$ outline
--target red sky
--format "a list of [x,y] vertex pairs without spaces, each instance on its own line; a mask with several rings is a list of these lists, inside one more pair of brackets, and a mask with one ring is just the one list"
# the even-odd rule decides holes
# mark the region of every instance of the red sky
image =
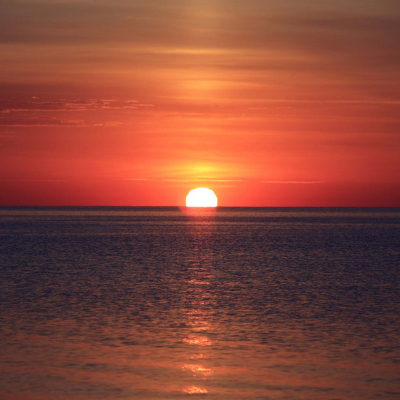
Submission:
[[249,0],[245,1],[231,0],[0,0],[0,205],[183,205],[188,190],[204,185],[216,191],[221,206],[400,206],[400,9],[398,0]]

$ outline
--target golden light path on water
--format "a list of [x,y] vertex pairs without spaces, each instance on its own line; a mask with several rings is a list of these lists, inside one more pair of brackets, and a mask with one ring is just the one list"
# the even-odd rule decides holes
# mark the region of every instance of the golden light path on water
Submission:
[[193,385],[187,386],[182,389],[183,393],[196,395],[197,394],[208,394],[209,390],[206,384],[213,378],[214,370],[210,365],[206,365],[206,361],[210,362],[214,342],[206,335],[212,327],[210,321],[210,306],[212,295],[209,290],[210,281],[213,277],[212,272],[212,256],[207,252],[208,246],[201,246],[208,238],[204,236],[208,235],[201,225],[195,224],[191,226],[193,238],[197,243],[196,249],[193,255],[192,264],[190,268],[190,279],[187,280],[187,289],[190,294],[190,307],[185,311],[187,324],[191,329],[191,333],[181,340],[190,347],[191,351],[188,360],[182,364],[182,370],[193,376]]

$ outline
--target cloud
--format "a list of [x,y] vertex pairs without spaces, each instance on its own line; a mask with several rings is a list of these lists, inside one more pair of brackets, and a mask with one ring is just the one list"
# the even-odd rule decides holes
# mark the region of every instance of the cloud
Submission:
[[56,101],[40,101],[39,98],[34,96],[30,100],[22,101],[0,99],[0,113],[7,114],[17,112],[74,112],[81,111],[104,110],[128,110],[137,109],[141,107],[152,107],[155,105],[142,103],[136,100],[129,100],[125,101],[96,99],[82,100],[68,100],[63,99]]
[[11,117],[7,116],[0,116],[0,126],[3,127],[117,127],[122,125],[123,123],[116,121],[111,121],[99,123],[100,122],[88,122],[83,120],[63,119],[53,117],[43,116],[35,116],[27,117],[19,116]]
[[[124,101],[99,99],[77,100],[42,101],[34,95],[31,99],[23,101],[0,99],[0,126],[12,126],[19,127],[38,126],[49,127],[53,126],[98,127],[117,127],[123,125],[123,122],[110,120],[104,121],[99,121],[98,114],[93,121],[93,116],[85,116],[89,112],[106,113],[112,111],[127,111],[142,110],[151,107],[155,105],[140,102],[136,100],[130,100]],[[61,113],[74,114],[75,118],[63,118],[53,115]]]
[[328,181],[259,181],[263,183],[274,184],[321,184],[328,183]]
[[[368,4],[363,0],[354,0],[351,5],[338,0],[334,6],[322,1],[318,8],[311,0],[281,2],[250,0],[244,6],[237,1],[216,0],[212,3],[202,2],[185,2],[181,0],[143,2],[138,0],[102,1],[59,1],[5,0],[0,3],[2,11],[0,18],[0,42],[56,45],[97,44],[102,47],[130,44],[140,57],[140,53],[177,49],[188,50],[240,49],[305,51],[321,55],[345,51],[351,57],[351,51],[367,53],[372,49],[381,53],[390,52],[396,58],[396,50],[400,37],[400,14],[394,1],[379,1],[379,13],[374,7],[373,1]],[[97,52],[99,60],[104,55]]]
[[[335,91],[342,97],[348,94],[392,100],[398,99],[398,73],[400,66],[400,14],[397,0],[366,1],[362,0],[342,1],[287,0],[283,2],[254,0],[243,2],[236,0],[216,0],[212,1],[154,0],[147,2],[136,0],[96,1],[0,0],[0,49],[2,53],[4,73],[0,80],[7,82],[72,82],[78,85],[103,85],[129,87],[142,98],[148,93],[149,104],[154,97],[165,97],[180,89],[189,98],[196,90],[196,84],[200,82],[220,90],[228,88],[233,92],[225,97],[242,99],[246,94],[275,98],[283,93],[304,92],[307,97],[314,91],[321,97],[329,97]],[[144,108],[145,104],[128,103],[121,105],[114,103],[108,104],[64,104],[64,111],[94,108],[113,109],[135,107]],[[46,108],[42,103],[38,109]]]

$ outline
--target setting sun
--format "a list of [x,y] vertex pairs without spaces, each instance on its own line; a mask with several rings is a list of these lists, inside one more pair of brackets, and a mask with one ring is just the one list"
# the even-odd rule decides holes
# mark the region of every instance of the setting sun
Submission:
[[198,188],[190,191],[186,198],[186,207],[217,207],[217,203],[218,201],[217,197],[214,192],[210,189],[206,188]]

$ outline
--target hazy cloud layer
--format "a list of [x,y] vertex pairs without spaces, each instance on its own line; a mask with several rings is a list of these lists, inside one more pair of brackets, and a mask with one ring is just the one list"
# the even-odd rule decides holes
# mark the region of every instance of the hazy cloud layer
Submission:
[[153,107],[153,104],[145,104],[135,100],[126,100],[122,101],[116,100],[99,99],[77,100],[68,101],[64,99],[57,101],[42,101],[37,97],[32,98],[32,99],[24,101],[0,99],[0,113],[7,114],[14,112],[60,112],[69,111],[74,112],[79,111],[102,110],[126,110],[139,109],[145,107]]

